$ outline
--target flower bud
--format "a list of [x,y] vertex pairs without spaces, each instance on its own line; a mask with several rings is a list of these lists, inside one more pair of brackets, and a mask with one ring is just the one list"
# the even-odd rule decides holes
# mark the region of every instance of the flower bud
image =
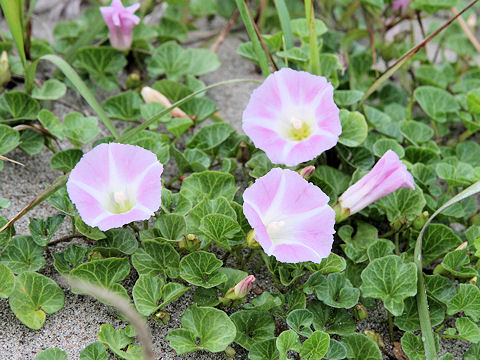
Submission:
[[477,15],[474,13],[472,13],[467,19],[466,23],[467,23],[470,28],[474,30],[476,25],[477,19]]
[[201,243],[198,236],[194,234],[186,234],[183,239],[179,241],[178,245],[180,249],[181,248],[188,250],[186,251],[192,252],[198,250],[200,247]]
[[228,346],[225,350],[225,356],[227,360],[233,360],[235,356],[236,352],[231,346]]
[[247,143],[243,140],[242,140],[239,145],[236,158],[240,163],[244,164],[250,160],[251,156]]
[[168,323],[170,319],[170,315],[166,312],[162,311],[158,311],[160,312],[155,313],[154,317],[153,315],[154,320],[165,325],[166,324]]
[[255,232],[253,229],[247,233],[246,240],[246,246],[249,248],[255,249],[261,247],[259,243],[257,241],[255,237]]
[[249,275],[238,283],[238,284],[231,288],[227,291],[224,297],[220,297],[219,299],[223,305],[231,305],[235,303],[244,299],[252,288],[255,281],[255,277],[253,275]]
[[458,250],[462,250],[466,248],[468,245],[468,241],[466,241],[464,242],[457,247],[454,251]]
[[133,28],[140,22],[140,18],[134,14],[141,4],[135,4],[125,8],[120,0],[113,0],[110,6],[100,7],[100,10],[105,21],[109,29],[109,38],[111,46],[121,51],[129,50],[133,40]]
[[129,89],[133,89],[138,88],[141,84],[141,77],[139,73],[137,72],[132,72],[132,73],[128,75],[126,82],[126,88]]
[[3,51],[0,58],[0,89],[2,89],[3,85],[7,84],[10,81],[11,77],[8,55],[6,51]]
[[153,10],[155,6],[156,0],[145,0],[141,2],[141,5],[140,10],[143,16],[145,16],[151,13]]
[[361,304],[357,304],[354,308],[353,311],[355,318],[360,321],[366,319],[368,316],[367,310],[366,310],[365,306]]
[[417,216],[413,221],[413,227],[414,229],[419,231],[422,229],[429,217],[429,215],[428,211],[424,211],[421,215]]
[[345,210],[348,209],[350,215],[357,213],[372,203],[381,198],[386,196],[400,188],[406,188],[415,189],[413,177],[408,171],[406,166],[401,162],[397,154],[391,150],[388,150],[368,173],[358,181],[347,189],[340,197],[337,204],[340,209],[335,213],[343,215],[337,219],[337,222],[345,219]]
[[309,166],[307,166],[297,172],[306,180],[308,180],[313,174],[315,170],[315,166],[311,165]]
[[383,339],[381,335],[372,330],[364,330],[364,334],[375,342],[379,347],[382,351],[385,347],[385,343],[384,345]]
[[398,232],[409,222],[407,218],[405,217],[402,217],[398,218],[394,221],[391,224],[392,229],[396,232]]
[[[166,108],[170,108],[172,105],[170,101],[163,94],[156,90],[152,88],[146,86],[141,90],[141,94],[146,104],[147,103],[156,102],[162,104]],[[169,112],[172,117],[177,117],[188,118],[189,116],[182,110],[178,108],[175,108]]]
[[252,289],[255,279],[254,275],[250,275],[241,281],[233,288],[235,296],[239,298],[243,298],[247,296],[248,292]]
[[100,260],[104,258],[103,257],[99,250],[94,250],[87,254],[88,261]]
[[465,282],[468,284],[477,285],[477,276],[475,276],[470,279]]

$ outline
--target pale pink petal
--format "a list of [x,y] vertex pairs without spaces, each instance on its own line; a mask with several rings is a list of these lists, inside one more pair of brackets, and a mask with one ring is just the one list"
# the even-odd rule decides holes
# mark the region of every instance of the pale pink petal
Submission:
[[341,132],[341,124],[339,118],[339,110],[333,100],[333,86],[323,77],[313,75],[305,72],[284,68],[267,77],[262,85],[253,91],[251,97],[242,117],[242,128],[251,139],[257,148],[262,149],[273,163],[294,166],[302,162],[311,160],[335,145]]
[[115,48],[122,51],[129,49],[133,40],[132,33],[134,26],[140,22],[140,18],[133,14],[141,5],[137,4],[125,8],[120,0],[113,0],[110,7],[101,7],[100,10],[105,21],[110,31],[109,37],[111,45]]
[[316,186],[308,182],[296,172],[284,169],[274,168],[264,176],[260,178],[249,188],[245,190],[243,210],[246,217],[255,232],[255,238],[267,255],[274,255],[279,261],[293,263],[308,261],[319,262],[330,253],[333,241],[335,214],[334,210],[328,206],[329,198]]
[[344,209],[349,209],[350,214],[356,213],[375,201],[395,191],[400,188],[407,188],[414,189],[415,187],[412,175],[408,172],[407,168],[400,160],[395,152],[389,149],[368,173],[345,191],[339,199],[340,206]]
[[161,204],[161,176],[163,169],[163,165],[159,163],[155,154],[138,146],[113,143],[108,144],[100,144],[82,157],[70,174],[67,184],[67,190],[70,198],[75,205],[83,221],[88,225],[93,227],[98,226],[100,230],[107,230],[114,227],[122,226],[133,221],[145,220],[152,216]]

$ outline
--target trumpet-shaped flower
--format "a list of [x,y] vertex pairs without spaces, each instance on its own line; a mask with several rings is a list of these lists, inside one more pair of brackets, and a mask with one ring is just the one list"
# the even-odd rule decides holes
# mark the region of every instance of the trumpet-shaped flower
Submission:
[[137,11],[141,4],[135,4],[125,8],[120,0],[113,0],[110,6],[104,7],[100,7],[100,10],[105,21],[110,31],[109,36],[110,42],[113,47],[121,51],[127,50],[130,48],[132,41],[132,34],[134,26],[139,23],[140,18],[133,14]]
[[262,85],[253,91],[248,104],[243,113],[243,130],[252,140],[257,148],[262,149],[273,163],[294,166],[302,162],[309,161],[335,145],[341,132],[341,124],[339,118],[339,110],[333,100],[333,86],[323,77],[310,74],[306,72],[283,68],[267,77]]
[[122,226],[133,221],[145,220],[151,217],[161,204],[161,176],[163,169],[163,165],[159,163],[155,154],[138,146],[114,143],[99,145],[84,155],[71,172],[67,184],[67,189],[70,199],[75,205],[83,221],[91,227],[97,226],[102,231]]
[[278,261],[292,263],[311,261],[318,263],[330,254],[333,241],[335,213],[328,204],[329,198],[316,186],[308,182],[296,172],[284,169],[274,168],[264,176],[256,180],[254,184],[244,192],[243,198],[244,200],[243,211],[247,219],[254,230],[254,236],[267,254],[275,256]]
[[388,150],[368,173],[344,192],[339,199],[336,207],[337,213],[337,221],[340,221],[352,214],[356,213],[375,201],[391,193],[400,188],[406,188],[415,189],[413,176],[408,171],[406,166],[401,162],[397,154],[391,150]]

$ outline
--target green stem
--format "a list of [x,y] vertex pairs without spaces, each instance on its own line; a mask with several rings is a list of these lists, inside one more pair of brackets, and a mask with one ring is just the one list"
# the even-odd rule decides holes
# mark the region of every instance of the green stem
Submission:
[[283,290],[279,280],[278,280],[277,276],[273,270],[270,265],[270,261],[268,255],[263,252],[261,254],[262,259],[270,273],[272,277],[273,283],[274,281],[274,286],[281,292],[283,292]]
[[312,0],[305,0],[305,10],[309,31],[309,39],[310,61],[310,70],[312,74],[317,75],[321,75],[321,70],[319,54],[318,45],[318,41],[316,33],[316,24],[315,19],[314,8]]
[[169,181],[165,184],[165,187],[168,188],[174,183],[179,180],[182,175],[180,174],[178,175]]
[[391,312],[387,310],[388,314],[388,320],[389,330],[390,340],[392,344],[394,340],[393,325],[393,318]]
[[397,233],[399,232],[395,233],[395,249],[396,255],[400,256],[399,241],[399,233]]

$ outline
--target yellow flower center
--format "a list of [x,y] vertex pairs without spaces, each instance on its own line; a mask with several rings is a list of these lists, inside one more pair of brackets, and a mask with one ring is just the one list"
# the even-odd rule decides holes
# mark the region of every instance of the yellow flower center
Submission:
[[311,136],[313,131],[311,127],[307,122],[303,121],[297,117],[291,117],[290,120],[291,127],[288,129],[287,134],[286,133],[288,139],[295,141],[300,141],[305,139]]
[[133,205],[133,202],[128,198],[124,192],[118,191],[112,194],[113,201],[110,201],[109,208],[108,210],[113,213],[118,214],[127,212],[132,209]]

